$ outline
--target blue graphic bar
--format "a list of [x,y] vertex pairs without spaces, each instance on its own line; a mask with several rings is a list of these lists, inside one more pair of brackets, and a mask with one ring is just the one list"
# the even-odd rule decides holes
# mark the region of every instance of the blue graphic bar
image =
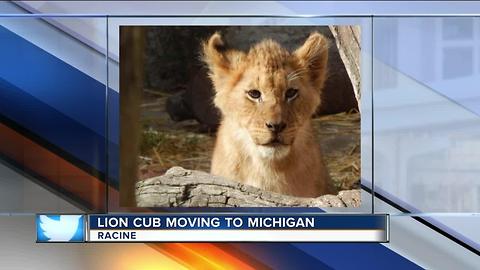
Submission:
[[224,230],[257,230],[261,229],[276,230],[317,230],[321,229],[350,230],[386,230],[388,223],[388,215],[341,215],[319,214],[291,214],[287,215],[281,214],[170,214],[166,215],[160,214],[154,215],[89,215],[89,228],[96,230],[107,230],[111,229],[116,230],[124,229],[147,230],[161,230],[165,229],[184,230],[213,230],[217,229]]
[[0,58],[3,62],[0,66],[0,117],[5,118],[59,149],[94,170],[104,173],[106,165],[105,156],[105,94],[106,86],[2,26],[0,26]]

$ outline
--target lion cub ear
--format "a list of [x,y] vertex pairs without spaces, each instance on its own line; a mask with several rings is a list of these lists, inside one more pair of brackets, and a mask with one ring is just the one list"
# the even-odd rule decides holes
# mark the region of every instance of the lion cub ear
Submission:
[[328,52],[329,48],[329,41],[322,35],[317,32],[315,32],[310,35],[302,46],[295,50],[294,55],[299,59],[300,65],[308,71],[308,75],[311,81],[316,88],[321,89],[323,88],[327,75]]
[[207,65],[209,69],[209,74],[217,91],[222,87],[222,83],[226,82],[235,69],[243,54],[242,52],[235,50],[227,49],[223,40],[219,32],[215,32],[209,39],[203,43],[202,47],[203,51],[202,59]]

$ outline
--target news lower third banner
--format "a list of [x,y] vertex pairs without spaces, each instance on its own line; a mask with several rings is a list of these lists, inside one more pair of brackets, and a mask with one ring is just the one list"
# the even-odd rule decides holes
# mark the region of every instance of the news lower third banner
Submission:
[[[133,214],[117,215],[109,214],[82,216],[56,215],[37,215],[37,242],[101,242],[388,242],[388,234],[389,219],[388,215],[331,214],[226,214],[149,214],[137,215]],[[68,240],[71,235],[73,241]]]

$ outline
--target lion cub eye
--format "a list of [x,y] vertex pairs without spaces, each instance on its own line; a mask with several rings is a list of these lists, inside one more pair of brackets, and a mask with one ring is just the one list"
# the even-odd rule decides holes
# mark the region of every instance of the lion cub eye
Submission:
[[253,89],[254,90],[250,90],[246,93],[253,99],[257,99],[261,97],[261,92],[259,90]]
[[285,94],[285,96],[288,101],[295,99],[298,95],[298,89],[291,88],[287,89],[287,90]]

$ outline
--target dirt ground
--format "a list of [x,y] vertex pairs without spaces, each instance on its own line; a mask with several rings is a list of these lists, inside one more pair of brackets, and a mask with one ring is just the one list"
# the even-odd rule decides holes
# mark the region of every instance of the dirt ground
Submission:
[[[201,133],[199,124],[194,119],[181,122],[175,122],[171,120],[165,110],[165,101],[169,94],[165,94],[146,90],[144,100],[149,100],[142,105],[143,112],[142,116],[143,128],[139,165],[139,179],[144,179],[163,174],[173,166],[179,166],[189,169],[200,170],[208,172],[210,168],[210,162],[216,134]],[[342,190],[359,188],[360,180],[360,113],[343,113],[318,117],[313,120],[314,128],[316,129],[324,159],[335,185],[338,189]]]

